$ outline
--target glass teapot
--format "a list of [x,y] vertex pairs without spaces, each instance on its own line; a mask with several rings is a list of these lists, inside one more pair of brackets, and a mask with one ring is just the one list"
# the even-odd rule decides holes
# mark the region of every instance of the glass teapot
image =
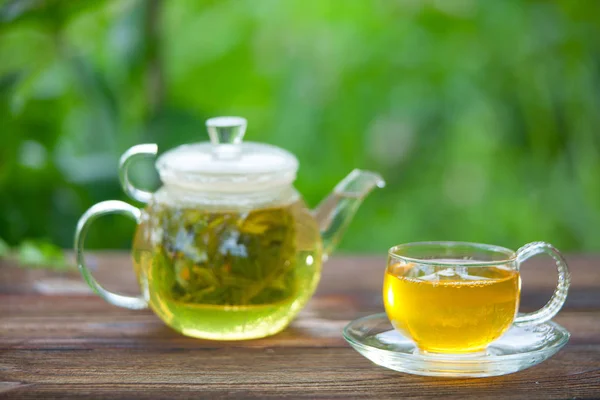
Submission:
[[[159,156],[156,164],[163,186],[153,194],[136,188],[128,178],[128,168],[138,157],[157,156],[156,144],[137,145],[125,152],[120,161],[120,178],[124,191],[132,198],[148,205],[142,210],[121,201],[105,201],[91,207],[79,220],[75,237],[77,262],[84,279],[97,294],[113,305],[133,309],[151,308],[166,324],[185,335],[199,338],[225,340],[253,339],[275,334],[284,329],[312,296],[320,279],[322,263],[333,249],[365,196],[376,186],[383,187],[384,182],[377,173],[353,170],[314,211],[309,210],[293,185],[298,167],[297,157],[282,149],[269,145],[242,141],[246,128],[246,119],[238,117],[220,117],[207,120],[210,142],[182,145]],[[94,279],[85,263],[83,251],[86,233],[96,217],[114,213],[129,216],[138,223],[133,244],[133,260],[142,295],[134,297],[113,293],[105,289]]]

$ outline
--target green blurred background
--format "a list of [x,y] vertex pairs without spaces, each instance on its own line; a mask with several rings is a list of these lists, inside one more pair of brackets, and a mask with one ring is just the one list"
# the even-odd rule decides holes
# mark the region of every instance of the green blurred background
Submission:
[[[566,251],[599,251],[600,243],[600,1],[446,0],[218,0],[117,0],[111,1],[61,0],[24,0],[0,2],[0,239],[25,255],[54,254],[55,246],[70,248],[77,218],[92,204],[106,199],[126,199],[117,181],[118,156],[135,143],[156,142],[161,152],[183,143],[208,140],[203,121],[214,115],[241,115],[250,121],[246,139],[278,145],[296,154],[301,164],[297,186],[312,207],[353,167],[380,171],[388,183],[387,189],[375,192],[364,202],[341,245],[342,252],[383,252],[394,243],[422,240],[464,240],[493,243],[515,248],[529,241],[546,240]],[[89,240],[91,248],[128,248],[134,228],[130,220],[117,217],[97,223]],[[160,184],[151,162],[136,167],[135,180],[152,189]]]

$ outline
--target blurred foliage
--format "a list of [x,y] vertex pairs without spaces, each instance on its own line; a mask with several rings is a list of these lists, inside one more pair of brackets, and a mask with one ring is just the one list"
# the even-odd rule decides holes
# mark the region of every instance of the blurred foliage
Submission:
[[25,240],[19,246],[17,255],[18,265],[25,266],[32,268],[47,268],[60,270],[69,268],[73,266],[67,262],[62,249],[45,240]]
[[[20,245],[20,257],[35,262],[39,257],[57,260],[56,246],[70,248],[77,219],[92,203],[115,198],[127,200],[119,187],[117,169],[119,155],[134,143],[157,142],[161,151],[188,142],[207,140],[204,119],[219,115],[242,115],[250,121],[246,139],[276,144],[297,154],[301,164],[297,186],[312,207],[353,167],[381,171],[389,185],[367,198],[342,243],[343,250],[383,253],[392,244],[420,240],[468,240],[517,247],[531,240],[546,240],[567,251],[597,251],[600,220],[600,14],[600,1],[376,0],[185,0],[171,1],[11,0],[0,2],[0,235],[11,247]],[[134,228],[128,219],[107,217],[97,222],[89,236],[90,247],[128,248]],[[150,189],[160,184],[150,162],[135,169],[136,180]]]
[[8,254],[9,250],[9,248],[8,244],[1,239],[0,240],[0,257],[2,257]]

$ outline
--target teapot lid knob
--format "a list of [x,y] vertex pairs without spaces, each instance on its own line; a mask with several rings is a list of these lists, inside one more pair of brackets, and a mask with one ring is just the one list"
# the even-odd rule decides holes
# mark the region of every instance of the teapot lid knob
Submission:
[[241,117],[227,116],[225,117],[217,117],[208,119],[206,122],[207,129],[209,134],[210,140],[213,145],[227,144],[234,145],[239,145],[242,141],[246,130],[247,120]]

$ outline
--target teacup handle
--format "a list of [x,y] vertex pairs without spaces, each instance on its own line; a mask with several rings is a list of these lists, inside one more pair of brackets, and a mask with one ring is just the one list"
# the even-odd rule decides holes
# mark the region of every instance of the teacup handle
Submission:
[[556,315],[565,303],[570,283],[570,275],[566,261],[560,252],[549,243],[541,242],[534,242],[521,247],[517,252],[517,262],[519,265],[528,259],[539,254],[546,254],[550,256],[555,260],[558,272],[558,284],[551,299],[543,308],[531,313],[520,314],[515,318],[514,323],[521,326],[530,325],[536,325],[548,321]]
[[85,263],[84,254],[84,242],[91,223],[95,221],[98,217],[110,214],[119,214],[129,216],[139,224],[141,219],[141,210],[131,205],[121,201],[113,200],[101,202],[93,206],[84,213],[77,224],[74,246],[76,254],[77,262],[80,272],[87,283],[97,294],[109,303],[117,306],[132,309],[143,309],[148,307],[146,300],[140,296],[140,297],[127,296],[114,293],[103,288],[94,278]]

